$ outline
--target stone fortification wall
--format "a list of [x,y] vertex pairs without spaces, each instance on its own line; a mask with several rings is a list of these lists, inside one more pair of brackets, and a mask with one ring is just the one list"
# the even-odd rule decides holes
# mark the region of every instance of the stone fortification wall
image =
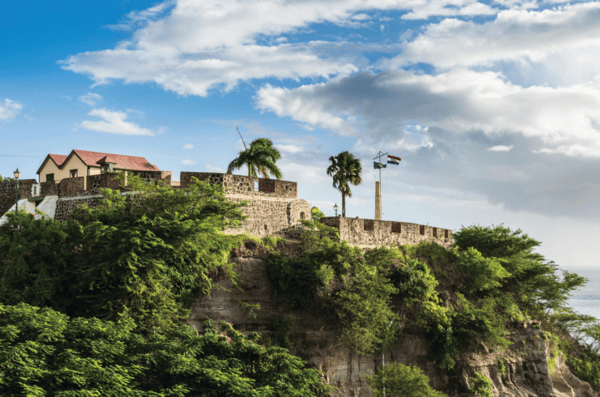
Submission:
[[77,177],[75,178],[66,178],[61,180],[58,184],[58,197],[69,197],[74,196],[80,194],[84,192],[85,177]]
[[[0,183],[0,216],[7,212],[15,203],[17,195],[17,181],[5,181]],[[18,185],[19,189],[19,200],[33,197],[32,196],[32,187],[38,183],[35,179],[25,179],[19,181]]]
[[284,237],[290,237],[297,229],[300,225],[300,219],[311,219],[310,205],[307,201],[300,199],[277,199],[248,196],[237,195],[228,197],[229,200],[238,203],[246,200],[247,205],[244,209],[244,213],[248,216],[241,229],[229,229],[227,233],[234,234],[245,232],[261,237],[273,235]]
[[180,179],[180,185],[183,189],[192,183],[192,177],[215,184],[222,186],[226,189],[227,193],[231,195],[239,194],[266,197],[293,199],[297,199],[297,183],[294,182],[259,178],[258,185],[258,192],[254,188],[255,182],[254,178],[240,175],[217,173],[191,172],[181,172]]
[[452,240],[452,230],[411,223],[355,218],[333,217],[320,218],[322,223],[335,227],[340,231],[340,238],[347,241],[351,245],[355,245],[363,247],[372,247],[384,245],[392,245],[417,244],[424,241],[434,242],[446,248],[450,247]]
[[98,206],[102,197],[101,195],[89,195],[87,196],[77,197],[73,197],[61,198],[56,201],[56,206],[54,212],[54,219],[62,222],[66,221],[73,211],[74,211],[80,206],[85,204],[91,207],[95,207]]

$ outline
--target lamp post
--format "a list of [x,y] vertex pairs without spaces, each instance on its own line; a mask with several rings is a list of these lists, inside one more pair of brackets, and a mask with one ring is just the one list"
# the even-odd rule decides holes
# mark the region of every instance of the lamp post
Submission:
[[337,217],[338,206],[337,203],[336,203],[333,208],[334,208],[335,212],[335,216]]
[[17,182],[16,194],[16,198],[15,213],[17,213],[18,209],[19,190],[19,181],[20,173],[18,169],[18,167],[15,172],[14,170],[14,177],[16,178]]

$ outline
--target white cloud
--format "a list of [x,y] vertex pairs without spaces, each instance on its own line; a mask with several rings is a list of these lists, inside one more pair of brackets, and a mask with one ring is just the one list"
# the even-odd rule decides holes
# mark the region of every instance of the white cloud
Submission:
[[499,12],[494,20],[481,23],[450,18],[444,19],[440,23],[428,25],[425,30],[413,40],[405,44],[405,50],[388,65],[396,65],[421,62],[428,63],[444,68],[459,65],[488,65],[494,62],[509,60],[523,62],[534,62],[561,51],[571,51],[575,49],[589,52],[589,47],[599,48],[600,25],[598,21],[600,17],[600,2],[590,2],[537,11],[522,9],[511,9]]
[[79,97],[79,101],[90,106],[95,107],[98,102],[102,101],[103,97],[100,95],[95,93],[89,92],[88,93]]
[[276,144],[275,147],[281,151],[283,152],[292,153],[299,153],[304,151],[304,147],[297,145],[288,145]]
[[[154,136],[157,132],[141,127],[133,122],[126,121],[127,113],[119,111],[113,111],[105,109],[94,109],[88,114],[91,116],[95,116],[104,120],[102,121],[83,121],[78,126],[85,129],[98,132],[127,135],[141,135]],[[164,131],[164,127],[161,127],[157,133]]]
[[338,53],[317,55],[311,48],[315,43],[259,45],[258,38],[278,39],[281,34],[293,33],[314,23],[357,24],[369,10],[408,10],[419,9],[415,17],[423,18],[440,13],[444,15],[489,14],[492,9],[473,0],[427,1],[425,6],[418,0],[335,0],[324,2],[309,0],[289,2],[274,0],[258,0],[251,2],[240,0],[207,0],[199,2],[181,0],[164,2],[147,10],[130,14],[125,25],[138,27],[129,40],[122,42],[113,49],[85,52],[71,56],[60,63],[64,69],[89,75],[97,84],[104,84],[115,78],[127,83],[154,82],[165,89],[183,95],[207,96],[209,90],[222,87],[229,91],[241,81],[271,77],[279,79],[299,79],[305,77],[328,77],[353,73],[359,69],[353,62]]
[[0,101],[0,120],[7,121],[11,120],[23,109],[23,105],[20,103],[6,98],[3,105]]
[[[417,123],[440,128],[457,133],[472,131],[482,131],[491,136],[507,133],[540,139],[550,148],[562,145],[568,147],[579,145],[587,146],[587,154],[600,153],[600,89],[593,86],[578,86],[555,88],[534,86],[526,88],[506,82],[501,74],[492,72],[478,72],[461,69],[433,76],[403,71],[375,74],[360,74],[324,84],[307,85],[291,90],[266,85],[257,92],[256,106],[264,111],[271,111],[281,117],[290,117],[298,122],[329,129],[341,135],[364,134],[365,130],[376,134],[388,129],[398,130],[397,124]],[[397,143],[432,146],[421,138],[415,142],[408,140]],[[574,151],[560,149],[561,154],[576,155]],[[428,136],[419,131],[421,137]]]
[[513,145],[508,146],[506,145],[497,145],[487,149],[488,151],[501,152],[507,152],[513,149]]
[[180,165],[196,165],[196,162],[188,158],[183,160],[180,163]]
[[192,144],[187,144],[182,147],[185,149],[193,149],[194,147],[194,145]]
[[206,166],[206,170],[210,172],[224,173],[226,172],[225,169],[222,168],[217,166],[212,166],[212,165],[207,163]]

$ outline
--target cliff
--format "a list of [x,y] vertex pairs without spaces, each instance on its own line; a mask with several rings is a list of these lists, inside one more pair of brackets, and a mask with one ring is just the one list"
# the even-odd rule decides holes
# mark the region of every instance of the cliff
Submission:
[[[238,288],[225,278],[216,283],[224,289],[214,289],[210,296],[198,296],[191,306],[190,325],[201,330],[203,318],[207,317],[232,323],[238,329],[261,332],[264,338],[274,339],[279,336],[273,325],[274,319],[288,318],[294,321],[289,331],[290,352],[308,362],[310,366],[321,369],[328,384],[338,387],[337,396],[366,397],[372,395],[360,375],[372,373],[381,365],[381,356],[360,356],[347,348],[336,343],[333,332],[326,330],[325,320],[309,312],[291,311],[281,298],[274,298],[267,274],[265,261],[269,254],[262,246],[250,241],[233,253],[233,260],[236,264],[241,280]],[[524,396],[591,397],[596,396],[589,384],[578,379],[571,373],[559,354],[554,360],[554,366],[547,365],[551,358],[550,347],[536,322],[514,324],[510,327],[508,338],[513,344],[506,350],[490,350],[485,345],[473,346],[474,353],[462,355],[454,370],[441,370],[434,361],[432,347],[423,334],[406,329],[392,350],[386,352],[385,363],[396,361],[405,364],[419,366],[429,378],[431,386],[452,396],[458,396],[468,391],[467,379],[479,370],[493,381],[493,396]],[[300,248],[297,243],[289,241],[278,249],[292,255]],[[255,319],[250,315],[240,302],[261,305]],[[452,292],[441,292],[447,295]]]

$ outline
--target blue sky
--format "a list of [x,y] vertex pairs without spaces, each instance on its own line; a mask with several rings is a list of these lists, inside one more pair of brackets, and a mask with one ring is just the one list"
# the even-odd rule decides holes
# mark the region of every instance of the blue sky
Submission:
[[328,1],[222,0],[61,2],[59,7],[46,2],[8,3],[0,16],[1,46],[0,67],[0,175],[11,175],[16,166],[31,179],[47,153],[67,154],[76,149],[143,156],[161,169],[174,171],[223,171],[243,146],[234,127],[238,126],[247,141],[263,136],[272,139],[283,155],[280,165],[285,179],[299,182],[299,195],[332,216],[334,203],[342,203],[325,172],[329,157],[347,149],[363,161],[363,183],[353,189],[353,197],[347,201],[347,216],[374,217],[374,172],[371,161],[379,149],[402,158],[402,163],[383,171],[384,219],[414,222],[454,229],[473,224],[501,224],[521,229],[544,243],[539,251],[563,266],[598,266],[600,223],[598,198],[600,191],[600,8],[599,2],[434,0],[332,0]]

